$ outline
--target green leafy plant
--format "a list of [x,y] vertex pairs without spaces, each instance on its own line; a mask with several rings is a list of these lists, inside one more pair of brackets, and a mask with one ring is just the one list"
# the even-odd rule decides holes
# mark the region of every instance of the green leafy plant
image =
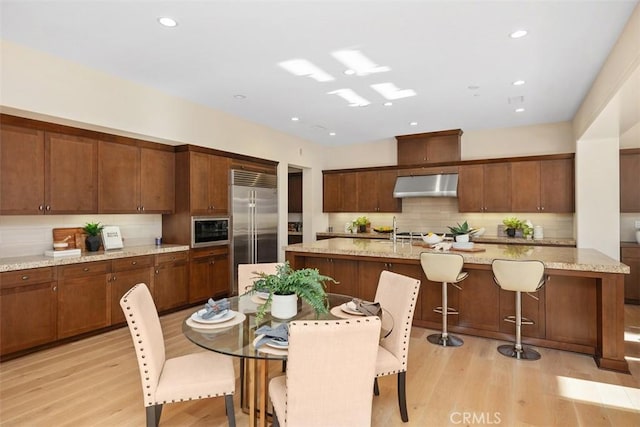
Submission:
[[263,292],[268,292],[269,296],[265,304],[261,305],[258,309],[256,319],[258,324],[263,317],[267,309],[271,304],[273,295],[288,295],[295,294],[313,308],[317,315],[328,313],[328,301],[325,289],[325,282],[329,281],[335,283],[339,283],[331,277],[321,275],[317,269],[304,268],[306,269],[293,270],[287,261],[284,264],[277,267],[276,274],[267,274],[263,272],[254,272],[259,279],[255,281],[248,293]]
[[368,224],[369,223],[369,219],[365,216],[360,216],[354,220],[354,224],[358,226],[364,226]]
[[504,219],[503,220],[503,225],[507,228],[516,229],[521,229],[523,225],[522,221],[515,217],[508,217]]
[[100,222],[93,223],[89,222],[91,223],[86,223],[84,227],[83,226],[83,231],[89,235],[90,236],[98,236],[104,227],[104,226],[99,223]]
[[454,236],[466,234],[470,233],[473,230],[469,226],[466,220],[463,224],[461,224],[457,223],[456,226],[448,226],[448,228]]

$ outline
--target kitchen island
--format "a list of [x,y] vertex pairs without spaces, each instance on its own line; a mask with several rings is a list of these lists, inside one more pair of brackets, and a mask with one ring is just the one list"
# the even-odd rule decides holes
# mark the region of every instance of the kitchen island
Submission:
[[[524,295],[522,299],[523,316],[533,320],[535,324],[522,326],[523,342],[533,345],[593,355],[599,368],[628,373],[628,366],[624,356],[624,274],[629,274],[629,267],[593,249],[518,245],[475,244],[479,252],[460,252],[464,258],[464,268],[470,275],[462,284],[462,291],[451,287],[448,294],[450,306],[457,308],[460,314],[449,318],[449,330],[453,332],[508,341],[514,341],[514,324],[502,321],[505,316],[514,314],[514,296],[512,292],[502,291],[493,281],[491,262],[495,259],[540,260],[544,263],[548,279],[544,287],[536,293],[535,298]],[[438,330],[442,327],[440,315],[433,312],[433,308],[441,304],[441,284],[427,281],[418,259],[421,252],[433,250],[427,247],[415,244],[367,239],[336,238],[286,246],[286,258],[294,268],[318,268],[321,273],[332,277],[341,283],[328,285],[331,292],[353,295],[370,300],[374,299],[379,275],[382,270],[389,270],[422,280],[422,284],[414,318],[414,325]]]

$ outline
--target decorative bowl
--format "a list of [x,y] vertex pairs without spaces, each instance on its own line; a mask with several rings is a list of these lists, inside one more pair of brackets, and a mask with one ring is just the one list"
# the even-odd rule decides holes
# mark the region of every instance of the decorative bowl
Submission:
[[425,243],[430,244],[436,244],[444,240],[445,235],[440,236],[436,234],[432,233],[430,233],[426,235],[427,236],[421,234],[422,239]]
[[64,242],[53,242],[53,249],[56,250],[64,250],[68,248],[69,244],[70,243]]

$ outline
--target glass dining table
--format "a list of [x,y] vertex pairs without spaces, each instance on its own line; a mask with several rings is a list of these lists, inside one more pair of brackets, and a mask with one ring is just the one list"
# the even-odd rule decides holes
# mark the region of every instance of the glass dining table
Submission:
[[[257,310],[265,301],[255,294],[247,294],[228,298],[232,315],[228,319],[206,323],[198,323],[194,315],[190,315],[183,321],[182,330],[187,339],[205,349],[231,356],[241,358],[240,370],[245,381],[241,383],[241,406],[249,412],[249,426],[266,426],[267,419],[268,373],[268,361],[287,360],[287,349],[280,346],[264,344],[256,348],[254,344],[260,337],[256,333],[257,327],[265,325],[274,328],[282,324],[295,320],[330,320],[360,317],[344,307],[354,297],[337,294],[328,294],[329,313],[317,315],[311,306],[298,300],[298,313],[290,319],[280,319],[272,317],[268,311],[257,326],[256,322]],[[382,307],[381,316],[381,339],[389,335],[393,328],[393,317]]]

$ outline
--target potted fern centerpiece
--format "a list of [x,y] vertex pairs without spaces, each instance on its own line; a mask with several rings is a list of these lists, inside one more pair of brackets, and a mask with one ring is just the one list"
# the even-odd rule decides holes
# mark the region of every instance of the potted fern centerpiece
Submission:
[[293,270],[288,262],[277,267],[276,274],[267,274],[263,272],[255,272],[259,279],[255,281],[249,292],[268,292],[267,302],[258,308],[257,317],[258,322],[262,319],[268,307],[271,307],[271,313],[275,318],[287,319],[297,315],[297,301],[298,297],[313,307],[317,315],[328,313],[328,301],[325,289],[325,281],[331,281],[338,284],[333,278],[321,275],[317,269],[305,269]]

